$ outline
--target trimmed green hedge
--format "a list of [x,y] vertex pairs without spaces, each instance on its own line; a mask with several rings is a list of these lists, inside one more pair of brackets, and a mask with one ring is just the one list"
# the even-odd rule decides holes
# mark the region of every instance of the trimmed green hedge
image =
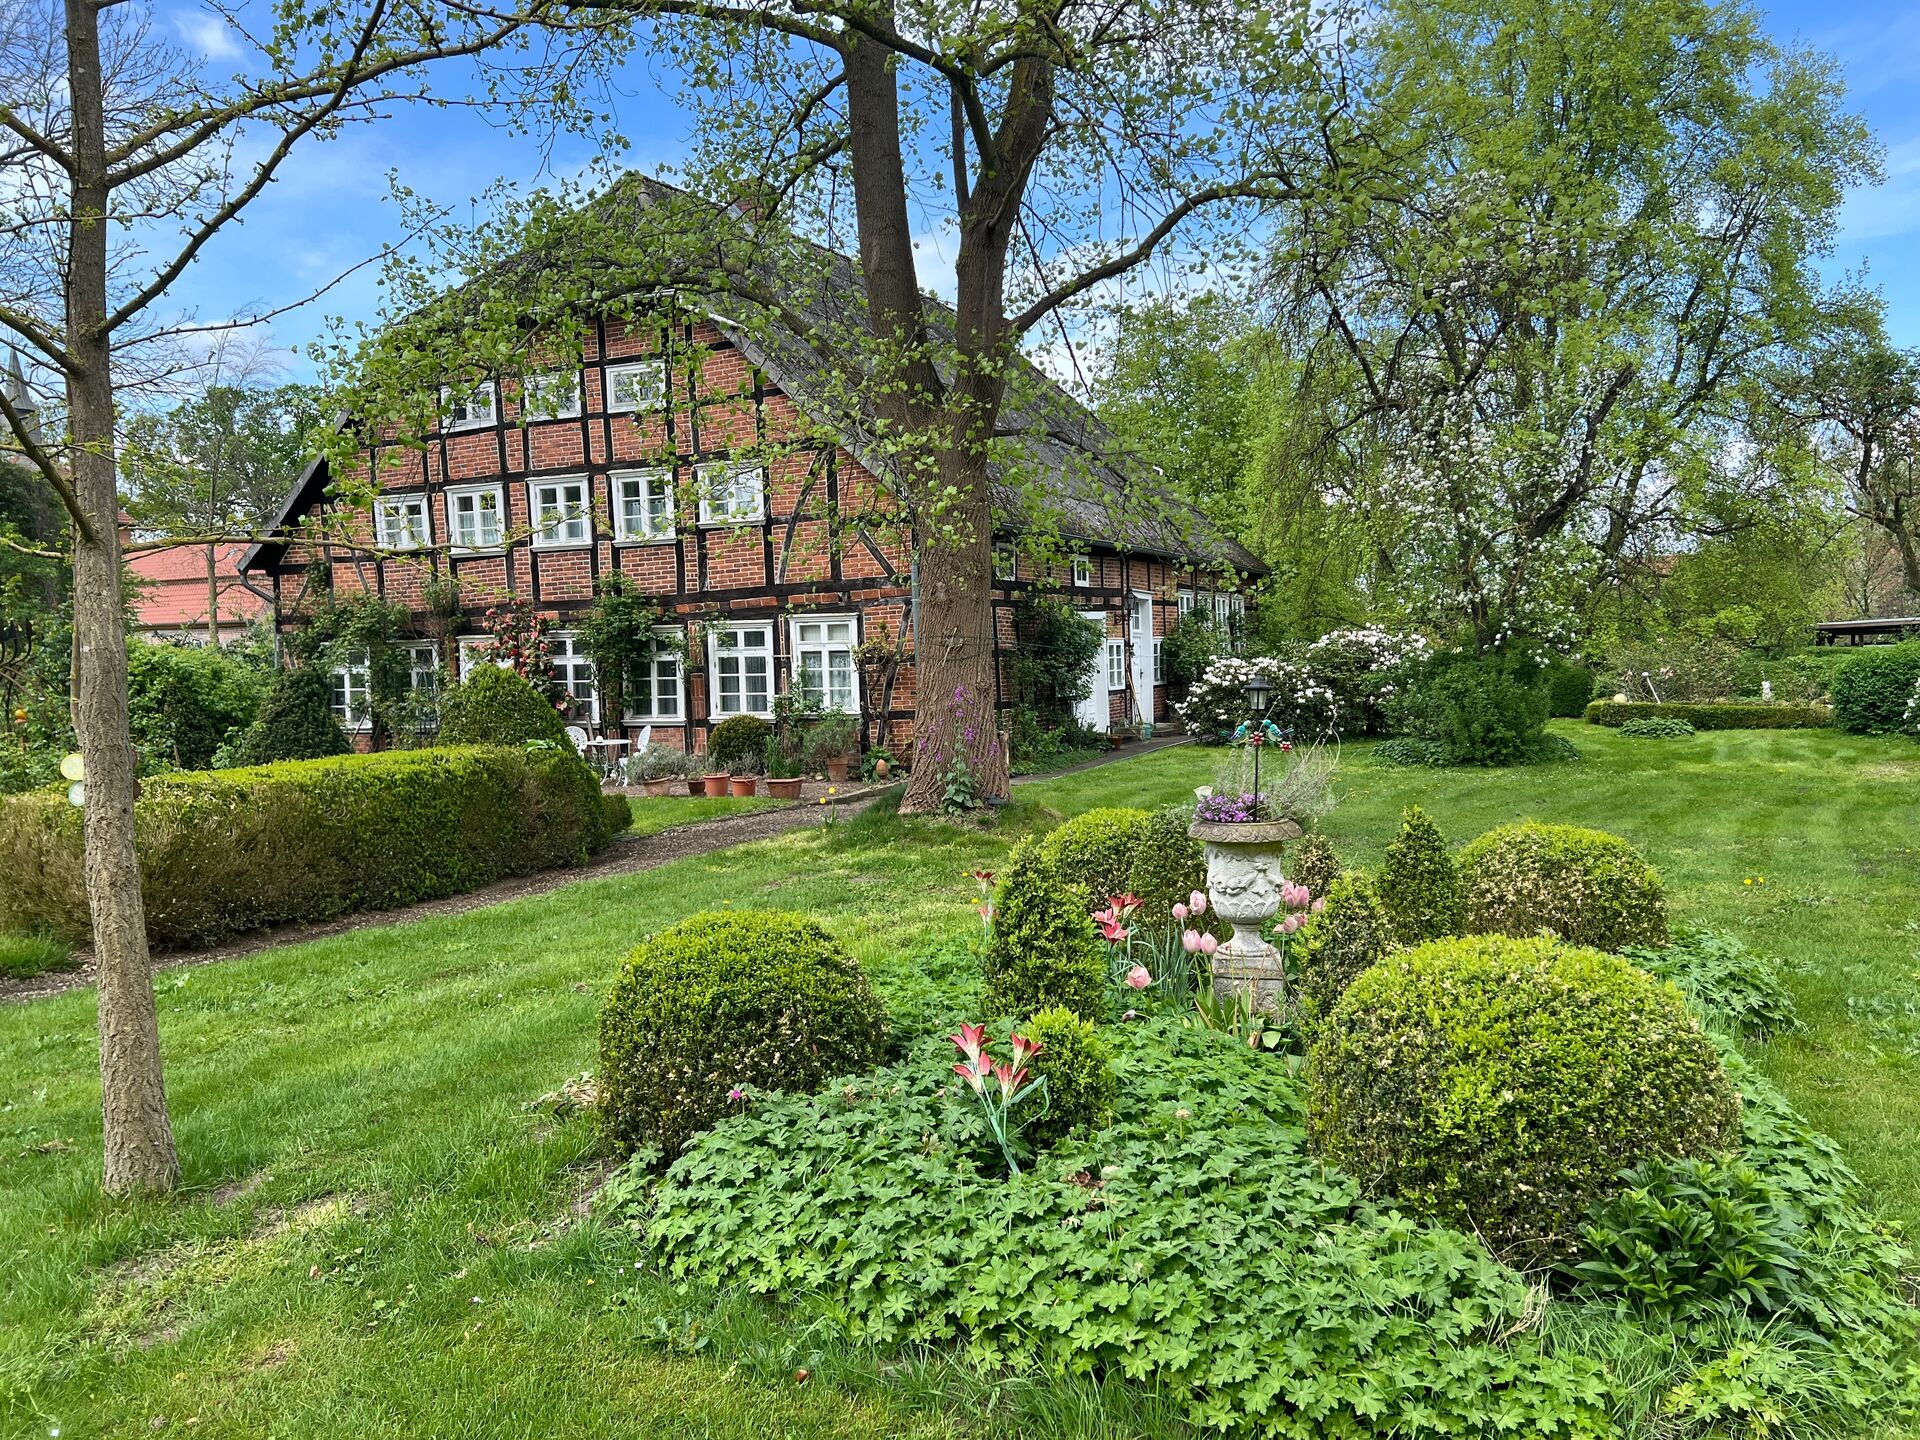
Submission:
[[[202,944],[254,929],[394,907],[469,891],[499,878],[582,863],[610,839],[598,783],[575,753],[489,747],[430,749],[285,762],[246,769],[172,774],[145,780],[135,816],[150,939],[162,948]],[[0,800],[0,873],[11,877],[0,893],[0,930],[42,931],[81,941],[88,936],[80,814],[59,791],[41,791]]]
[[1594,701],[1585,708],[1585,720],[1598,725],[1616,727],[1637,718],[1671,718],[1685,721],[1699,730],[1810,728],[1824,728],[1833,724],[1833,711],[1827,706],[1815,705],[1726,702],[1669,703]]

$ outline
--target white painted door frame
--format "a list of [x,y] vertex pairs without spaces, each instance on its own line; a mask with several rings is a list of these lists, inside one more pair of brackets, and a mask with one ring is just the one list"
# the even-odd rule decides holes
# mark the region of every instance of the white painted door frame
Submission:
[[1129,634],[1132,654],[1130,675],[1135,707],[1134,719],[1148,723],[1154,722],[1153,652],[1153,597],[1149,591],[1132,591],[1129,609]]
[[1075,716],[1083,725],[1107,734],[1111,727],[1107,661],[1108,616],[1105,611],[1081,611],[1081,617],[1099,624],[1102,639],[1091,663],[1091,693],[1076,706]]

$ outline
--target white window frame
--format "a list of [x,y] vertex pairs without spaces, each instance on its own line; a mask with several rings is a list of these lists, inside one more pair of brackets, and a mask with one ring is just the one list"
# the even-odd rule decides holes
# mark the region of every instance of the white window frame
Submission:
[[[751,714],[771,720],[775,690],[775,621],[770,619],[763,621],[744,621],[711,626],[707,631],[708,691],[708,719],[714,722],[741,714]],[[748,693],[746,660],[755,657],[765,657],[765,705],[758,709],[746,708]],[[726,652],[741,657],[738,674],[739,704],[733,708],[723,708],[723,672],[720,660]],[[724,638],[736,639],[750,631],[763,631],[765,638],[764,648],[745,649],[736,645],[723,645]]]
[[[507,512],[504,487],[497,482],[449,487],[445,493],[447,528],[450,542],[455,550],[462,553],[483,553],[500,550],[504,547],[507,524]],[[462,538],[457,500],[491,493],[494,498],[497,535],[489,542],[475,537],[478,543],[469,544]],[[475,519],[482,513],[476,505]]]
[[[654,358],[609,363],[604,372],[606,414],[636,413],[664,408],[667,396],[664,360]],[[643,392],[622,400],[615,399],[623,380],[646,373],[647,382]]]
[[[699,523],[706,526],[752,525],[764,523],[766,513],[764,472],[758,463],[727,461],[704,463],[695,467]],[[754,488],[752,514],[738,512],[733,503],[742,480],[750,475]],[[717,509],[714,502],[719,495],[725,495],[729,502],[724,512]],[[716,485],[716,476],[724,478],[724,487]]]
[[[390,551],[416,550],[431,545],[430,500],[425,492],[405,492],[378,496],[374,503],[375,537],[379,548]],[[396,529],[395,518],[400,518],[402,522]]]
[[1162,637],[1154,637],[1151,642],[1151,676],[1153,684],[1159,685],[1165,682],[1165,676]]
[[[442,386],[440,393],[440,401],[443,430],[450,433],[489,427],[495,423],[498,415],[498,391],[496,383],[490,379],[477,383],[461,401],[454,397],[460,392],[453,386]],[[485,395],[485,413],[478,413],[474,402]]]
[[491,642],[492,636],[481,634],[456,637],[456,661],[457,679],[464,682],[480,664],[493,664],[500,668],[508,668],[503,662],[495,660],[482,660],[475,653],[479,646]]
[[[647,692],[651,708],[647,710],[628,709],[624,717],[628,723],[659,723],[678,724],[685,723],[687,698],[683,633],[677,629],[663,628],[654,632],[656,638],[666,647],[664,653],[658,650],[647,666]],[[663,692],[662,681],[670,681],[673,704],[670,710],[662,709],[658,702]],[[661,676],[662,665],[672,667],[668,676]]]
[[[609,475],[616,541],[627,543],[652,543],[674,539],[677,533],[677,507],[673,470],[665,468],[616,470]],[[640,487],[641,528],[636,530],[630,525],[624,487],[637,482]],[[651,511],[652,490],[656,484],[663,489],[665,504],[664,529],[657,525]]]
[[[532,543],[535,549],[557,549],[580,548],[591,545],[593,540],[592,487],[590,479],[583,475],[564,475],[527,481],[529,512],[533,528]],[[543,522],[547,502],[542,497],[542,491],[562,492],[570,489],[578,490],[578,500],[556,498],[553,513],[555,518],[551,524]]]
[[369,661],[363,651],[346,657],[345,663],[335,665],[330,672],[329,708],[343,728],[351,732],[365,732],[371,728],[371,682]]
[[1183,618],[1194,610],[1196,603],[1196,591],[1189,589],[1180,589],[1177,593],[1176,602],[1178,615]]
[[1091,588],[1093,584],[1091,558],[1082,556],[1077,556],[1072,559],[1071,578],[1072,585],[1077,588]]
[[998,582],[1012,582],[1018,579],[1018,552],[1013,542],[1003,542],[993,546],[993,569],[994,579]]
[[[847,659],[848,690],[843,703],[834,705],[823,677],[818,698],[829,710],[856,715],[860,713],[861,690],[859,667],[854,653],[859,643],[859,619],[855,613],[808,613],[790,617],[790,665],[791,687],[796,695],[809,692],[802,689],[808,655],[818,655],[822,677],[831,672],[831,657],[837,652],[844,651]],[[847,637],[843,643],[822,638],[806,639],[802,636],[808,626],[847,625]]]
[[439,693],[439,655],[437,643],[432,641],[403,642],[400,647],[407,657],[409,665],[409,694],[418,697],[424,693],[429,698]]
[[588,715],[593,723],[599,723],[600,705],[597,678],[591,660],[577,648],[578,640],[577,633],[572,631],[553,631],[548,634],[551,673],[554,680],[575,702],[585,701]]
[[[583,388],[579,369],[538,372],[526,376],[522,383],[521,400],[523,418],[532,421],[578,419],[583,411]],[[542,393],[560,402],[550,408],[536,408],[536,396]]]
[[1107,687],[1109,692],[1125,690],[1128,684],[1125,640],[1119,637],[1109,637],[1105,640]]

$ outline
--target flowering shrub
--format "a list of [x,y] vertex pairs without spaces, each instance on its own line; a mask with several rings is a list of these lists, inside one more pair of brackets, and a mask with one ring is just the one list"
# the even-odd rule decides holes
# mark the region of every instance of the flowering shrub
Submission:
[[1240,725],[1251,718],[1245,695],[1246,683],[1256,675],[1264,676],[1273,688],[1268,718],[1288,737],[1301,742],[1328,739],[1338,734],[1341,713],[1333,690],[1304,663],[1267,657],[1245,658],[1226,655],[1213,660],[1175,709],[1188,733],[1207,742],[1225,740]]
[[1356,977],[1316,1035],[1309,1062],[1308,1133],[1316,1151],[1415,1213],[1480,1234],[1497,1255],[1528,1265],[1573,1255],[1589,1207],[1621,1190],[1620,1171],[1654,1156],[1701,1156],[1727,1149],[1739,1132],[1739,1101],[1713,1047],[1674,989],[1620,958],[1547,940],[1476,935],[1438,941],[1386,958]]
[[532,685],[548,702],[563,706],[569,698],[555,680],[552,664],[551,622],[535,613],[531,600],[513,599],[485,610],[479,623],[485,637],[473,647],[473,658],[511,671]]
[[856,961],[817,923],[801,914],[743,910],[695,914],[641,944],[628,956],[602,1010],[599,1038],[602,1127],[610,1143],[623,1152],[645,1147],[670,1160],[695,1135],[728,1113],[728,1091],[813,1090],[830,1078],[868,1067],[884,1055],[889,1039],[885,1014]]
[[1466,931],[1526,937],[1547,929],[1570,943],[1614,951],[1631,944],[1664,945],[1667,937],[1667,908],[1661,878],[1626,840],[1594,829],[1527,822],[1490,830],[1466,846],[1458,859],[1465,890]]
[[1333,695],[1342,732],[1351,735],[1373,735],[1387,732],[1391,709],[1433,649],[1431,642],[1418,632],[1398,632],[1375,628],[1332,630],[1306,648],[1305,666]]
[[1907,733],[1920,739],[1920,677],[1917,676],[1912,694],[1906,708],[1904,718],[1904,728]]
[[1203,797],[1196,803],[1195,818],[1200,822],[1229,824],[1265,821],[1276,818],[1276,813],[1264,796],[1250,793],[1214,794]]

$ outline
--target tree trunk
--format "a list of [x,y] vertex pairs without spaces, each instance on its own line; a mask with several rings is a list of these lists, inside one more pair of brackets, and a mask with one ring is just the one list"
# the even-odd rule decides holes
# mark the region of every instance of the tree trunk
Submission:
[[217,648],[220,642],[219,631],[219,589],[217,563],[218,545],[210,541],[207,548],[208,609],[207,624],[207,642],[210,647]]
[[913,763],[901,810],[910,813],[941,809],[947,800],[950,780],[961,784],[978,800],[1003,799],[1011,793],[1007,757],[999,739],[995,676],[994,618],[991,596],[991,520],[984,466],[973,477],[960,474],[968,465],[956,451],[942,465],[958,492],[971,498],[961,513],[915,531],[919,591],[914,620],[915,694]]
[[917,437],[927,453],[901,458],[899,482],[912,505],[918,593],[914,614],[915,699],[913,769],[900,809],[911,814],[942,808],[957,761],[964,765],[969,789],[978,801],[1005,799],[1010,790],[1005,755],[998,742],[991,600],[991,515],[984,443],[969,422],[975,411],[966,398],[948,392],[930,358],[914,262],[902,153],[897,82],[888,50],[852,37],[845,55],[855,208],[870,327],[883,344],[887,374],[875,377],[875,404],[895,433]]
[[129,731],[128,670],[114,449],[114,403],[107,315],[107,240],[102,77],[97,13],[91,0],[64,0],[75,155],[68,260],[68,344],[75,365],[68,378],[74,485],[82,517],[74,535],[75,726],[85,764],[85,869],[98,978],[98,1016],[103,1113],[103,1183],[109,1194],[169,1190],[179,1181],[179,1167],[166,1102],[134,826],[136,767]]

